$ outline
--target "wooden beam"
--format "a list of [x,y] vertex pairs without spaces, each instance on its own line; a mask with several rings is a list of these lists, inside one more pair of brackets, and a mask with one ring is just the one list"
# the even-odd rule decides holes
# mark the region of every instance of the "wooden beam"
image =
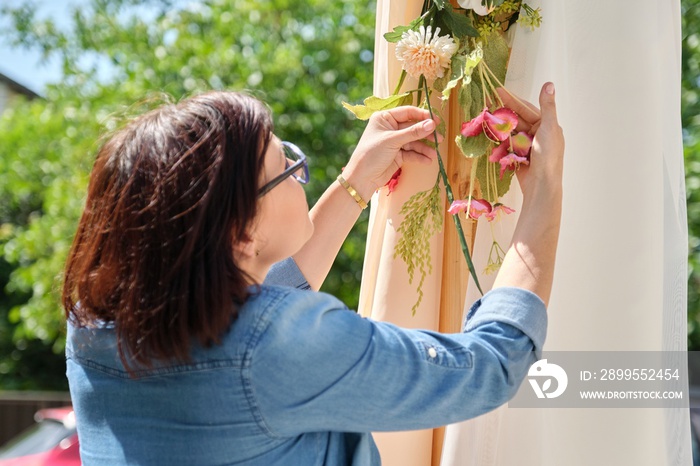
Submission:
[[[439,331],[443,333],[456,333],[461,331],[462,323],[462,316],[465,302],[469,273],[468,267],[464,258],[455,226],[451,215],[446,212],[449,205],[445,205],[444,212],[442,277],[439,316]],[[463,116],[458,103],[457,89],[454,89],[448,104],[448,111],[445,116],[447,120],[447,154],[443,154],[445,161],[448,178],[452,187],[455,199],[464,199],[468,197],[470,190],[474,190],[469,184],[472,160],[465,158],[453,141],[460,132]],[[434,429],[433,441],[432,466],[439,466],[441,457],[444,434],[444,427]],[[471,251],[473,247],[477,224],[461,215],[460,219],[467,243]],[[474,195],[478,194],[475,190]]]

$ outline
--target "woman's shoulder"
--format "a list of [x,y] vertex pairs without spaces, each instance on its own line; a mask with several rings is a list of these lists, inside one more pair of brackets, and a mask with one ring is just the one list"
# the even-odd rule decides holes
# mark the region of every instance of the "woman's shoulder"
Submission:
[[307,290],[301,290],[289,287],[270,286],[264,285],[249,299],[241,310],[237,324],[240,330],[245,330],[246,335],[237,337],[246,339],[249,346],[256,347],[264,341],[266,345],[285,347],[290,339],[297,342],[306,337],[316,339],[329,337],[339,338],[352,327],[362,324],[363,319],[334,296],[326,293]]
[[249,298],[241,309],[238,317],[244,319],[249,316],[257,321],[268,323],[284,320],[295,319],[301,316],[326,312],[330,310],[348,310],[347,306],[335,297],[327,293],[300,289],[286,286],[268,285],[260,285],[253,290]]

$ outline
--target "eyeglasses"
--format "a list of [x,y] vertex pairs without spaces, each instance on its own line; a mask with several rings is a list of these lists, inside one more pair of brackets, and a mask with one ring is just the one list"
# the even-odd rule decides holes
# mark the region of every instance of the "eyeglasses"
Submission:
[[307,184],[309,180],[309,173],[307,159],[306,155],[296,145],[283,140],[282,145],[286,159],[285,170],[279,175],[264,185],[258,192],[258,199],[282,182],[289,176],[293,176],[299,183]]

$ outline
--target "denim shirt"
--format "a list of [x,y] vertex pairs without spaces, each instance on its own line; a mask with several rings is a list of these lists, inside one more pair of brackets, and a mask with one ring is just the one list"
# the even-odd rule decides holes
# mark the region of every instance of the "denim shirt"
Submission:
[[544,303],[534,294],[518,288],[502,288],[490,292],[474,304],[467,316],[464,333],[450,334],[400,328],[392,324],[364,319],[330,295],[283,285],[309,286],[291,259],[274,268],[263,286],[259,287],[240,310],[240,314],[220,344],[210,348],[194,347],[191,362],[158,362],[150,369],[137,370],[135,378],[130,378],[120,360],[113,325],[80,329],[69,324],[67,346],[67,373],[76,415],[82,462],[87,465],[151,464],[156,465],[377,465],[381,462],[370,432],[430,428],[478,416],[508,401],[516,392],[530,365],[538,360],[546,334],[547,318]]

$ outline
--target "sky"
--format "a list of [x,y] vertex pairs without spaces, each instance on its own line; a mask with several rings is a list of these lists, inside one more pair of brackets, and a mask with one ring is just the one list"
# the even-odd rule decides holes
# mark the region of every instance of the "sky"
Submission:
[[[30,89],[42,95],[45,83],[55,81],[60,77],[60,68],[57,62],[41,64],[41,54],[37,51],[13,49],[9,45],[7,40],[0,38],[0,72],[10,78]],[[68,13],[70,6],[87,4],[89,0],[33,0],[38,8],[38,14],[43,17],[52,17],[58,26],[66,26],[68,22]],[[0,5],[16,6],[24,2],[22,0],[0,0]],[[0,23],[0,27],[6,27],[6,24]]]
[[[6,38],[2,38],[0,33],[0,73],[10,78],[42,96],[45,84],[59,80],[61,76],[61,70],[60,63],[56,60],[43,63],[41,53],[35,50],[16,49],[11,46]],[[92,0],[0,0],[0,6],[8,5],[14,7],[19,6],[25,2],[30,1],[37,6],[37,13],[40,18],[51,18],[59,28],[66,28],[70,26],[70,13],[75,7],[86,8]],[[183,7],[190,3],[196,3],[196,0],[174,0],[173,7]],[[155,12],[146,6],[139,9],[139,15],[147,18]],[[108,75],[110,66],[105,65],[101,71]],[[9,25],[0,21],[0,31]]]

